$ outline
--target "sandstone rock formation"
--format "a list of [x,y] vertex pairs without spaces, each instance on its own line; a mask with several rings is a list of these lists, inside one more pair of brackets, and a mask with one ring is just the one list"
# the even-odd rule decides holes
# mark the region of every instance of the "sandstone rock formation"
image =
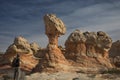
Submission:
[[92,32],[84,32],[77,30],[74,31],[74,32],[70,34],[70,35],[66,41],[65,44],[66,52],[65,54],[66,58],[71,60],[75,62],[76,64],[77,62],[80,66],[89,67],[99,67],[97,68],[101,67],[112,68],[112,66],[108,58],[108,53],[109,55],[108,51],[110,48],[112,44],[112,41],[110,37],[105,33],[101,31],[96,32],[98,33]]
[[109,54],[112,59],[112,62],[117,66],[115,67],[120,67],[120,40],[115,41],[117,42],[113,42],[111,49],[109,51],[110,54]]
[[22,60],[21,67],[24,69],[30,71],[31,70],[37,65],[38,61],[33,55],[33,51],[32,50],[36,51],[38,49],[38,45],[36,49],[36,44],[34,43],[30,45],[28,41],[24,38],[21,36],[18,37],[16,37],[13,44],[9,46],[4,55],[3,56],[5,60],[3,60],[8,62],[6,63],[11,63],[11,62],[16,55],[17,54],[21,55],[20,56],[21,62]]
[[56,70],[65,68],[63,66],[67,64],[68,64],[67,61],[61,51],[58,47],[58,37],[61,35],[65,34],[66,30],[64,23],[58,18],[53,14],[48,14],[44,16],[45,30],[46,35],[48,36],[49,42],[46,50],[42,59],[41,61],[40,59],[40,65],[43,71],[43,69],[51,68],[55,68],[53,69]]
[[48,37],[49,41],[49,45],[50,44],[58,46],[58,37],[61,35],[65,34],[66,30],[66,28],[64,24],[60,19],[55,16],[57,15],[51,14],[46,14],[44,17],[45,28],[45,32]]
[[[26,39],[21,36],[17,37],[16,37],[13,44],[11,44],[8,48],[5,53],[5,55],[7,58],[11,59],[18,53],[30,54],[34,54],[33,53],[31,49],[30,45]],[[8,56],[9,57],[7,57],[7,56]]]
[[33,52],[33,54],[36,54],[40,49],[41,51],[41,49],[37,43],[35,42],[34,42],[30,44],[31,49]]
[[117,42],[113,42],[112,46],[109,52],[110,53],[110,57],[120,56],[120,40],[115,41]]
[[[61,47],[63,46],[58,46],[58,37],[65,34],[66,30],[66,28],[64,24],[61,19],[57,18],[54,14],[46,14],[44,17],[45,28],[45,32],[49,40],[47,47],[42,49],[35,43],[31,43],[31,44],[24,38],[20,36],[15,38],[14,43],[8,47],[7,51],[6,52],[3,56],[5,58],[1,59],[0,58],[0,62],[4,60],[6,61],[7,60],[9,64],[13,58],[17,53],[20,54],[20,58],[23,63],[21,63],[21,67],[26,70],[30,72],[33,68],[33,72],[40,71],[48,71],[46,72],[52,71],[54,72],[63,70],[67,71],[66,70],[78,72],[81,71],[90,71],[103,70],[111,68],[113,68],[113,66],[110,62],[109,58],[109,54],[108,52],[111,47],[112,43],[112,39],[104,32],[100,31],[96,32],[83,32],[79,30],[76,30],[72,33],[70,35],[66,41],[65,44],[65,48]],[[113,53],[112,51],[117,50],[113,48],[110,51]],[[36,57],[32,56],[35,55]],[[117,51],[116,52],[117,54]],[[36,53],[38,54],[35,54]],[[39,58],[36,58],[37,57]]]

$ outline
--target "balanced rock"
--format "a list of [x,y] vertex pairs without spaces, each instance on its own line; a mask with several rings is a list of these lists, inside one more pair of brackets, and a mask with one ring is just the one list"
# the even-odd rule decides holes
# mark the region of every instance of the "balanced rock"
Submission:
[[66,28],[63,22],[61,22],[63,21],[58,18],[53,14],[46,14],[44,17],[45,28],[45,32],[49,39],[49,44],[53,44],[57,46],[58,46],[58,37],[61,35],[65,34],[66,30]]
[[64,69],[64,65],[67,65],[68,63],[63,54],[62,55],[62,51],[58,48],[58,37],[61,35],[65,34],[66,30],[64,23],[58,18],[53,14],[48,14],[44,16],[45,30],[46,35],[48,36],[49,42],[45,52],[43,53],[44,55],[42,59],[41,61],[40,59],[40,65],[42,69],[42,70],[50,68],[53,68],[54,72],[55,70]]
[[66,52],[65,54],[66,58],[73,61],[81,66],[88,67],[97,67],[95,68],[99,67],[97,68],[102,67],[111,68],[114,66],[112,66],[108,57],[109,54],[108,51],[110,48],[112,44],[112,41],[110,37],[105,33],[101,31],[96,32],[98,33],[92,32],[83,32],[79,30],[75,30],[74,32],[70,34],[70,35],[66,41],[65,44]]
[[66,28],[64,24],[61,19],[57,18],[55,14],[46,14],[44,17],[44,21],[46,30],[46,34],[52,34],[56,35],[56,34],[60,35],[65,34],[66,30]]

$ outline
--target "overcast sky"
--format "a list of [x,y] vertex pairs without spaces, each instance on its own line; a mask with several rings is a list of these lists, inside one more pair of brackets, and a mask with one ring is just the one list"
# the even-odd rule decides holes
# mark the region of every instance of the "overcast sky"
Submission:
[[8,47],[9,45],[13,43],[15,37],[21,35],[27,39],[30,43],[35,41],[36,42],[42,47],[46,47],[48,42],[47,36],[43,33],[45,33],[44,27],[43,16],[48,13],[53,13],[55,14],[65,23],[67,30],[66,34],[60,37],[59,40],[59,44],[64,45],[64,43],[67,38],[70,34],[72,32],[76,29],[79,29],[83,31],[104,31],[110,35],[111,38],[112,36],[113,41],[119,40],[120,38],[120,0],[0,0],[0,51],[5,51]]

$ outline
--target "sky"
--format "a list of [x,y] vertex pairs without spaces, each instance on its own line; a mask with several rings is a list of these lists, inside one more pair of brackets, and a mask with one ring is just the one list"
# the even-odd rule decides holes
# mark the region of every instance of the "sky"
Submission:
[[107,33],[113,40],[114,41],[120,40],[120,0],[0,0],[0,51],[5,52],[8,47],[13,43],[15,37],[20,36],[20,35],[27,39],[29,42],[29,43],[33,42],[37,42],[39,45],[39,46],[43,48],[47,46],[48,42],[48,39],[46,35],[45,34],[45,27],[43,19],[43,16],[46,14],[56,14],[56,16],[62,20],[66,26],[67,30],[66,34],[60,37],[59,40],[59,44],[63,46],[68,37],[74,30],[78,29],[84,32],[85,31],[95,31],[95,32],[99,31],[103,31]]

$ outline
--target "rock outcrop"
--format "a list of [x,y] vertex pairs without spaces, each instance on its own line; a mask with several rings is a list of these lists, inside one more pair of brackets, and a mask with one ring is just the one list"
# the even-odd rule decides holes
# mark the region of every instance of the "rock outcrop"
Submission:
[[64,69],[64,65],[67,65],[68,63],[61,51],[58,47],[58,37],[61,35],[65,34],[66,30],[66,28],[63,22],[53,14],[48,14],[44,16],[45,30],[46,35],[48,36],[49,42],[47,46],[46,51],[42,51],[45,53],[43,53],[44,55],[42,59],[41,61],[40,59],[40,65],[42,69],[42,70],[50,68],[53,68],[54,71],[57,70],[61,69],[60,70]]
[[28,41],[24,38],[21,36],[17,37],[16,37],[13,44],[9,46],[4,55],[3,56],[5,60],[4,61],[8,62],[6,63],[11,63],[13,59],[16,55],[17,54],[21,55],[20,56],[21,62],[22,60],[21,67],[25,70],[30,71],[37,65],[38,61],[34,56],[33,54],[35,53],[31,50],[37,51],[36,50],[38,49],[38,45],[36,49],[36,44],[34,43],[30,45]]
[[11,60],[12,60],[13,57],[18,53],[30,54],[34,54],[33,53],[30,46],[29,42],[24,38],[21,36],[17,37],[16,37],[13,44],[11,44],[8,48],[5,53],[5,56]]
[[110,57],[120,56],[120,40],[115,41],[117,42],[113,42],[112,46],[109,52],[110,53]]
[[115,41],[117,42],[113,42],[111,49],[109,51],[110,54],[109,54],[112,60],[113,64],[115,64],[116,67],[120,67],[120,40]]
[[39,49],[40,51],[41,49],[37,43],[35,42],[34,42],[30,44],[31,50],[33,51],[33,55],[34,54],[38,53]]
[[110,37],[105,33],[101,31],[96,32],[98,33],[92,32],[83,32],[79,30],[75,30],[74,32],[70,34],[70,35],[66,41],[65,44],[66,52],[65,54],[66,58],[73,61],[81,66],[88,67],[97,67],[95,68],[99,67],[98,68],[102,67],[111,68],[113,67],[110,62],[108,56],[109,55],[108,51],[110,48],[112,44],[112,41]]

